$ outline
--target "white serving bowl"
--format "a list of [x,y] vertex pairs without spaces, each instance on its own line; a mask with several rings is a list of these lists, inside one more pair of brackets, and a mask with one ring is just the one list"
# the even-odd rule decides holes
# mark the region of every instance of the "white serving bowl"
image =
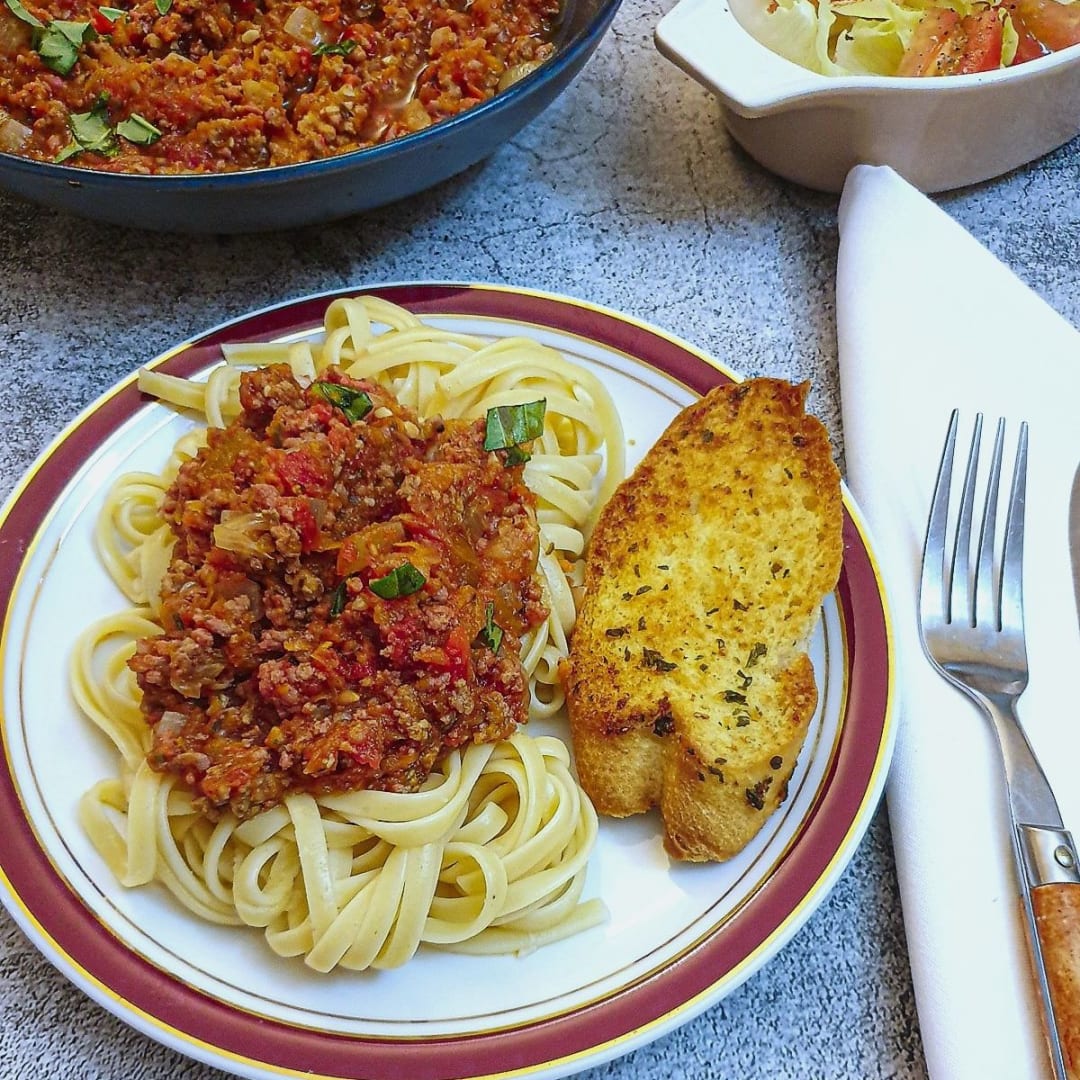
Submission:
[[656,43],[661,53],[719,96],[727,129],[749,154],[771,171],[808,187],[837,193],[850,169],[858,163],[888,164],[923,191],[934,192],[965,186],[998,176],[1057,148],[1080,132],[1080,45],[1024,64],[987,73],[943,77],[823,76],[803,68],[769,50],[753,36],[754,19],[766,17],[762,0],[681,0],[656,28]]

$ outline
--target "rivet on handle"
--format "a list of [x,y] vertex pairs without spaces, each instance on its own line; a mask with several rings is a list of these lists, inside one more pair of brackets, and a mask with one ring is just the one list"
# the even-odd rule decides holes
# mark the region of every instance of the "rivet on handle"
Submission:
[[1080,871],[1074,842],[1070,833],[1063,829],[1039,827],[1030,825],[1018,825],[1017,830],[1017,839],[1030,887],[1059,883],[1080,883]]

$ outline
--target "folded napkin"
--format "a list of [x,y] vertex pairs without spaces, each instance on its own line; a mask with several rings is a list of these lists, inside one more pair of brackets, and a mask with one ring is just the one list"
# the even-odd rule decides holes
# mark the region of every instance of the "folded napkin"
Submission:
[[1005,464],[1010,469],[1020,419],[1030,422],[1025,589],[1030,683],[1018,707],[1029,738],[1056,792],[1066,827],[1080,835],[1080,703],[1080,645],[1067,544],[1067,510],[1073,475],[1080,458],[1080,334],[944,212],[886,167],[858,166],[847,179],[840,206],[837,322],[847,479],[868,521],[889,597],[898,654],[897,745],[886,793],[920,1022],[930,1075],[936,1080],[1027,1080],[1051,1075],[1027,955],[1012,861],[1001,766],[989,720],[934,672],[922,653],[917,624],[917,585],[927,515],[950,411],[962,410],[957,461],[965,462],[975,411],[984,412],[984,463],[998,416],[1007,417]]

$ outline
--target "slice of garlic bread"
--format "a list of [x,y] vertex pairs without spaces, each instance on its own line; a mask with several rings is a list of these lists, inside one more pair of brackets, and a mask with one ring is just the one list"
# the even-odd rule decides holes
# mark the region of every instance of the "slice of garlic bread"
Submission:
[[582,784],[601,814],[626,817],[658,805],[663,815],[666,849],[674,858],[698,861],[728,859],[744,847],[783,799],[817,701],[814,673],[805,649],[824,597],[836,586],[842,557],[842,506],[839,479],[825,428],[804,410],[808,388],[770,378],[718,387],[680,413],[603,510],[589,544],[583,602],[563,672],[575,755]]

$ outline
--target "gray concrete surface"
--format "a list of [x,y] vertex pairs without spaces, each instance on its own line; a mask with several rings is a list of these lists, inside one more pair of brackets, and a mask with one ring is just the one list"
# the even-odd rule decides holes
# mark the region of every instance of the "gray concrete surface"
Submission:
[[[5,495],[52,436],[104,388],[168,346],[233,315],[322,289],[400,280],[476,280],[520,285],[578,296],[661,325],[746,373],[813,379],[812,407],[824,418],[841,450],[833,313],[837,199],[792,186],[762,171],[728,139],[715,100],[654,52],[651,31],[671,2],[626,0],[610,33],[580,79],[542,118],[486,162],[410,202],[323,227],[256,237],[162,237],[84,222],[0,195],[0,400],[6,435],[0,442],[0,494]],[[926,1076],[909,972],[887,819],[883,808],[833,891],[783,952],[725,999],[683,1027],[640,1050],[584,1073],[591,1080],[730,1077],[919,1080]],[[5,914],[0,912],[0,1076],[210,1080],[222,1076],[140,1036],[85,997],[44,961]],[[1076,270],[1080,236],[1080,142],[1016,173],[978,188],[939,197],[939,202],[1072,321],[1080,324]],[[921,294],[918,282],[898,283],[897,305],[882,318],[918,318],[922,305],[949,300]],[[1010,317],[987,296],[987,319]],[[948,251],[927,251],[927,259],[948,259]]]

